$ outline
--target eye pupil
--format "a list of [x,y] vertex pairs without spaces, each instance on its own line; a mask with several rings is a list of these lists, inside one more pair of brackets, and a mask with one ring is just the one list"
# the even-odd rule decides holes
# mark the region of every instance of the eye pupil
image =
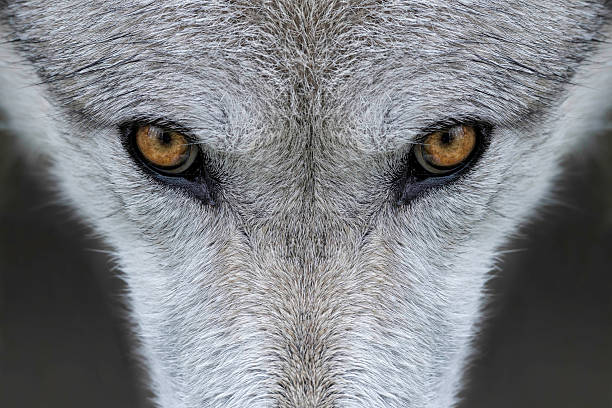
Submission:
[[451,145],[453,142],[454,137],[448,132],[445,132],[441,137],[441,143],[445,145]]
[[172,135],[168,132],[164,132],[160,134],[159,140],[161,144],[168,145],[172,142]]

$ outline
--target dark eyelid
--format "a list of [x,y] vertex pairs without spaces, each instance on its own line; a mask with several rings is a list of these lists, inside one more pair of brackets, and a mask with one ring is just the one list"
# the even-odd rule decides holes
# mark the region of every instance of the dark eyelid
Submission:
[[140,118],[136,118],[136,119],[122,123],[119,126],[123,138],[129,133],[129,131],[140,126],[146,126],[146,125],[158,127],[166,131],[176,132],[182,134],[190,142],[197,143],[198,139],[193,134],[191,130],[173,121],[163,118],[152,119]]

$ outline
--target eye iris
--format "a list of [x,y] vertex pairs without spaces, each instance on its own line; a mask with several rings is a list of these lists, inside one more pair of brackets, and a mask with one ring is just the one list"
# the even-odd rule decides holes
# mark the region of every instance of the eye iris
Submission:
[[187,161],[190,155],[190,147],[186,139],[180,133],[169,131],[164,131],[158,127],[146,125],[139,128],[136,135],[136,144],[145,159],[155,166],[165,168],[173,168],[179,166]]
[[476,146],[477,138],[475,130],[471,127],[465,126],[457,126],[446,132],[435,132],[428,136],[424,143],[423,150],[424,159],[431,165],[436,167],[447,168],[456,166],[460,164],[468,158]]

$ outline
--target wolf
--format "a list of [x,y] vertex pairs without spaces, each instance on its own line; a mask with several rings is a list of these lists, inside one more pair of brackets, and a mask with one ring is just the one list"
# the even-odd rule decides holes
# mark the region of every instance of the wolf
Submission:
[[486,300],[484,288],[502,247],[557,185],[561,159],[589,144],[588,134],[603,125],[611,104],[612,79],[611,4],[603,0],[120,0],[5,0],[0,3],[0,110],[25,155],[45,163],[64,200],[109,243],[125,283],[132,325],[157,406],[165,408],[222,407],[455,407]]

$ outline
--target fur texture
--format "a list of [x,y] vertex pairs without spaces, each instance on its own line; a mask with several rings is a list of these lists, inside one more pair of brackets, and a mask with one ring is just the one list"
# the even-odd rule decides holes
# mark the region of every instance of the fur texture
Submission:
[[[42,152],[65,196],[114,249],[129,290],[128,300],[159,407],[453,407],[483,301],[482,290],[499,248],[544,197],[557,176],[561,157],[584,142],[585,127],[603,118],[610,102],[612,48],[608,42],[609,10],[602,0],[491,1],[483,0],[417,0],[397,1],[283,0],[263,1],[19,0],[2,5],[0,87],[0,106],[9,126],[23,137],[22,146]],[[122,144],[119,125],[134,120],[171,120],[194,133],[221,183],[214,208],[153,179],[134,162]],[[400,207],[394,201],[393,180],[411,144],[435,123],[476,119],[492,125],[490,144],[473,168],[461,178]]]

